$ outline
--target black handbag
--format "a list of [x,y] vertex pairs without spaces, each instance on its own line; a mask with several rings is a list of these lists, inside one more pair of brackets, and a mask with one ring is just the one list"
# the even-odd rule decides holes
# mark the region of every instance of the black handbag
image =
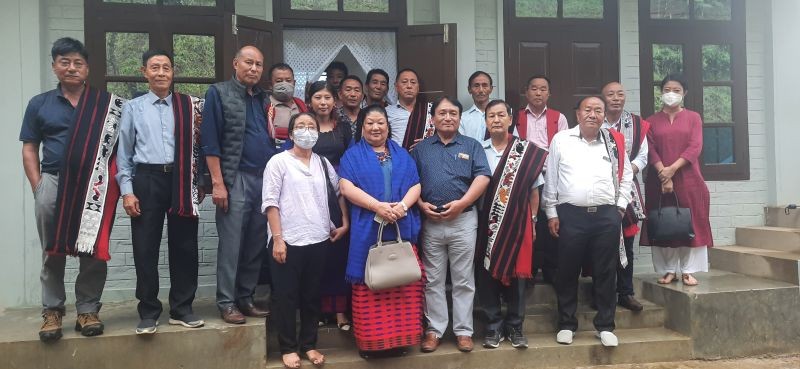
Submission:
[[343,223],[343,215],[338,201],[338,197],[336,194],[336,192],[331,183],[330,176],[328,170],[327,161],[324,157],[320,156],[324,173],[325,173],[327,198],[330,220],[337,228],[342,227]]
[[650,210],[647,215],[647,230],[649,241],[689,241],[695,238],[695,234],[693,229],[691,212],[689,208],[681,208],[678,202],[677,194],[673,191],[676,203],[675,206],[662,207],[662,201],[664,194],[660,195],[658,209]]

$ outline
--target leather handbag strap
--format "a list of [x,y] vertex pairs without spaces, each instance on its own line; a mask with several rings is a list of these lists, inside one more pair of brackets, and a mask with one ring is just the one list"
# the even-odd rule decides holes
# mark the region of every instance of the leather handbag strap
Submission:
[[[676,191],[672,190],[674,191],[672,193],[675,199],[676,205],[676,211],[679,215],[680,211],[680,207],[679,202]],[[662,201],[664,196],[663,192],[659,198],[658,214],[661,215],[662,207]]]
[[[379,228],[378,232],[377,237],[376,247],[380,247],[383,245],[382,236],[384,227],[386,223],[387,222],[381,222]],[[395,240],[399,243],[402,242],[399,225],[398,222],[394,222],[394,224],[396,228],[397,236],[397,240]]]

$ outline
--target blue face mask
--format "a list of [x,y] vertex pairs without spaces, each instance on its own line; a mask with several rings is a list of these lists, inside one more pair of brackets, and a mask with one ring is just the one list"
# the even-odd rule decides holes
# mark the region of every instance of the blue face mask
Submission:
[[306,129],[295,130],[293,133],[293,140],[296,145],[301,148],[306,149],[311,149],[316,143],[320,134],[315,130]]

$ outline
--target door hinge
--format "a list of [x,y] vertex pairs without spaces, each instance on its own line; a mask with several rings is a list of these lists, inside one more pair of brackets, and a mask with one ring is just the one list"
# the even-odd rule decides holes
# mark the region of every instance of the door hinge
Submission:
[[233,35],[238,35],[238,30],[237,17],[236,13],[231,15],[232,19],[232,27],[231,31]]
[[449,43],[449,24],[443,24],[443,43],[445,44]]

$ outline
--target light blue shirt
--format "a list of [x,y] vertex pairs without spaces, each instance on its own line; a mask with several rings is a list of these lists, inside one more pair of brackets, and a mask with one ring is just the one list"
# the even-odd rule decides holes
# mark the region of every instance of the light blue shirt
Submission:
[[386,109],[391,130],[391,137],[397,144],[402,146],[411,113],[412,112],[407,110],[400,102],[387,106]]
[[459,129],[459,133],[472,138],[480,142],[482,142],[486,136],[485,112],[481,111],[475,104],[472,107],[464,112],[461,117]]
[[172,94],[162,100],[151,91],[144,95],[128,101],[123,105],[118,142],[117,157],[118,172],[116,176],[122,195],[133,193],[132,179],[135,174],[135,166],[140,163],[149,164],[169,164],[174,162],[174,145],[175,141],[174,130],[174,114],[172,106]]
[[[503,155],[505,150],[498,151],[492,144],[491,138],[488,139],[484,140],[483,139],[482,144],[490,168],[493,174],[494,173]],[[544,184],[544,178],[540,172],[532,187],[537,188]]]

